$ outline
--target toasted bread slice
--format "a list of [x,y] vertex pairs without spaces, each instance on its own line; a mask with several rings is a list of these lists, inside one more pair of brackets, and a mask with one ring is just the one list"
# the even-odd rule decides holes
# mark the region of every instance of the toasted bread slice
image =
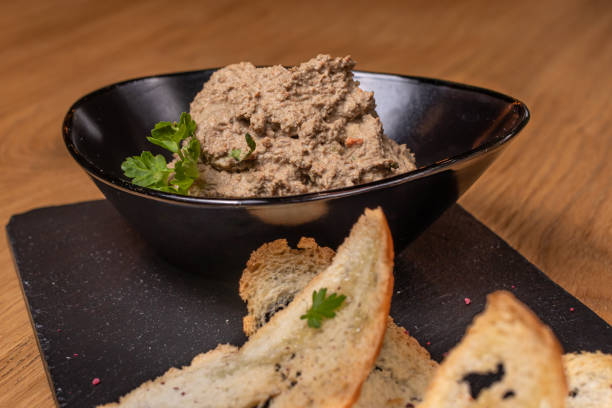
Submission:
[[246,335],[250,336],[267,322],[276,312],[285,308],[293,299],[296,294],[300,291],[317,275],[330,265],[336,252],[327,247],[319,247],[313,238],[302,238],[299,242],[296,250],[289,247],[285,239],[280,239],[264,244],[252,253],[240,280],[239,291],[240,296],[247,304],[248,313],[243,320],[243,328]]
[[[120,399],[119,404],[110,404],[105,407],[270,407],[349,407],[354,403],[381,347],[391,298],[393,283],[393,251],[391,237],[383,212],[378,210],[367,210],[354,226],[350,235],[341,246],[332,264],[308,284],[285,309],[279,312],[239,349],[229,346],[220,346],[216,350],[196,357],[190,366],[180,369],[172,369],[157,379],[146,383]],[[300,317],[311,307],[313,291],[327,288],[329,293],[342,293],[347,297],[334,318],[324,320],[320,329],[312,329]]]
[[426,393],[425,401],[418,408],[502,407],[507,408],[560,408],[565,406],[567,391],[562,363],[561,348],[551,330],[546,326],[525,306],[509,293],[501,291],[488,295],[485,312],[476,317],[462,340],[449,354],[440,366]]
[[568,353],[563,356],[563,361],[567,376],[569,393],[568,394],[566,408],[612,408],[612,355],[599,352],[582,352],[580,353]]
[[396,325],[393,320],[389,317],[382,348],[372,370],[363,385],[360,397],[354,406],[356,408],[384,407],[389,408],[404,408],[417,405],[423,398],[428,385],[433,377],[438,365],[421,345],[402,328]]
[[[330,264],[335,254],[330,248],[319,247],[312,238],[302,238],[295,249],[289,247],[285,239],[280,239],[261,246],[251,255],[240,281],[240,295],[247,303],[248,314],[244,319],[244,331],[249,336],[256,332],[262,326],[278,311],[284,309],[298,292],[313,278]],[[389,317],[382,348],[373,368],[362,388],[360,397],[354,407],[393,407],[402,408],[421,401],[427,386],[437,366],[425,349],[402,328],[397,326]]]

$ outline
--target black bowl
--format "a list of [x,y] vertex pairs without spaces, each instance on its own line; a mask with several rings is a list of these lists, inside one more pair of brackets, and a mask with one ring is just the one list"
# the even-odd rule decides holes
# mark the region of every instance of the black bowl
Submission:
[[397,252],[402,249],[460,197],[481,174],[528,121],[529,113],[525,105],[516,99],[488,90],[438,80],[376,73],[355,72],[362,89],[373,90],[386,135],[407,145],[415,152],[418,169],[403,175],[358,186],[317,193],[283,197],[243,199],[215,199],[187,197],[150,190],[133,185],[123,175],[119,165],[128,156],[139,154],[143,150],[165,153],[145,140],[156,121],[177,119],[182,111],[188,111],[189,103],[215,70],[205,70],[136,79],[108,86],[82,97],[71,107],[64,120],[63,134],[67,149],[90,176],[106,197],[156,251],[172,263],[204,272],[239,271],[251,251],[263,243],[279,238],[286,238],[293,244],[302,236],[312,236],[321,244],[337,248],[365,207],[382,207],[388,219]]

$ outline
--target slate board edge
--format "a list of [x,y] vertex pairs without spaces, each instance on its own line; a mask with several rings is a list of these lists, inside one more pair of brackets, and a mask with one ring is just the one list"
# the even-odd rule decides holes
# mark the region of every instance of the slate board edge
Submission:
[[[36,344],[39,352],[39,356],[42,361],[43,366],[53,399],[57,407],[61,406],[56,394],[56,388],[52,378],[51,373],[46,360],[45,355],[40,342],[41,335],[36,328],[29,301],[27,297],[23,286],[23,282],[15,256],[14,242],[10,233],[12,221],[15,216],[14,214],[9,220],[5,228],[5,232],[11,253],[11,257],[16,276],[19,282],[19,286],[25,305],[30,323],[35,335]],[[36,209],[15,215],[23,215],[39,209]]]
[[546,274],[536,265],[529,260],[520,252],[482,222],[458,203],[455,204],[465,211],[466,215],[473,219],[477,223],[485,227],[490,233],[494,235],[507,246],[526,263],[532,265],[540,276],[548,281],[557,289],[567,295],[575,299],[578,307],[582,307],[585,308],[591,312],[605,325],[609,328],[612,326],[596,312],[574,295],[561,286]]

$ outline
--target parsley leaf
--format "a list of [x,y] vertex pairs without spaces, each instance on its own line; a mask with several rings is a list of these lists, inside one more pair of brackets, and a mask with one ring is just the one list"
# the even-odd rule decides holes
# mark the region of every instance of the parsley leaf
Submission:
[[187,195],[190,187],[199,176],[198,167],[198,162],[201,152],[200,144],[195,135],[196,124],[188,113],[183,112],[180,117],[179,122],[158,122],[151,131],[151,137],[146,137],[150,142],[174,153],[178,156],[173,169],[168,167],[165,158],[161,155],[154,156],[151,152],[145,151],[139,156],[128,157],[121,166],[125,176],[131,178],[134,184],[165,192]]
[[121,168],[126,176],[133,179],[133,183],[140,186],[154,188],[167,185],[168,178],[172,171],[167,166],[165,158],[159,154],[155,156],[149,151],[143,151],[140,156],[135,156],[129,157],[122,163]]
[[245,159],[249,157],[254,151],[256,148],[256,144],[254,140],[249,133],[246,133],[245,136],[246,142],[249,148],[249,151],[245,157]]
[[186,195],[189,189],[199,174],[197,162],[200,154],[200,142],[194,137],[192,137],[187,145],[179,151],[179,156],[183,159],[176,161],[174,169],[175,173],[171,183],[177,186],[177,192]]
[[305,314],[300,317],[300,319],[308,319],[308,326],[314,328],[320,328],[322,320],[325,318],[332,318],[336,316],[334,310],[339,308],[347,297],[343,295],[332,294],[326,298],[327,288],[321,288],[318,292],[315,290],[312,295],[313,303],[310,309]]
[[192,136],[195,132],[196,124],[191,118],[190,114],[183,112],[180,117],[179,122],[170,122],[164,121],[157,123],[151,131],[151,136],[146,138],[147,140],[174,153],[178,153],[180,148],[180,142],[188,137]]
[[241,161],[241,157],[240,159],[241,153],[241,149],[232,149],[230,153],[230,156],[234,158],[237,161]]
[[254,140],[249,133],[245,133],[245,138],[248,148],[249,146],[249,151],[245,156],[241,158],[242,152],[242,150],[238,148],[235,148],[230,151],[229,156],[233,158],[237,161],[239,162],[246,159],[251,156],[251,155],[254,151],[256,148],[256,144]]

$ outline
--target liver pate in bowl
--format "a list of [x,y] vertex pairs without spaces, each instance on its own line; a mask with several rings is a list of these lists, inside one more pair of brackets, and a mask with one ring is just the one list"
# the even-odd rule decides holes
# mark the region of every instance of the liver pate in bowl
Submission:
[[[519,100],[489,90],[433,79],[355,71],[354,76],[366,94],[374,93],[376,111],[369,112],[368,98],[363,98],[365,105],[341,106],[346,111],[363,111],[353,130],[334,135],[333,130],[326,129],[340,148],[359,150],[361,132],[377,132],[377,122],[392,141],[380,149],[393,149],[396,159],[381,159],[382,165],[368,167],[365,159],[356,161],[352,168],[353,181],[341,185],[329,184],[333,189],[309,191],[304,186],[333,181],[331,174],[341,173],[329,158],[347,156],[350,152],[342,151],[321,161],[305,163],[308,170],[299,190],[275,190],[273,185],[262,183],[261,196],[252,190],[237,198],[231,197],[231,181],[241,185],[248,176],[243,167],[253,166],[257,156],[245,161],[248,140],[239,137],[243,132],[253,134],[261,156],[273,155],[275,142],[284,143],[267,132],[284,132],[289,140],[308,136],[309,127],[293,128],[280,118],[276,123],[256,108],[242,108],[247,114],[224,127],[209,121],[214,128],[195,136],[202,142],[212,130],[228,135],[227,142],[204,152],[200,168],[209,167],[199,174],[209,173],[208,180],[223,176],[210,184],[224,183],[225,190],[215,196],[180,195],[135,185],[122,173],[121,166],[126,158],[147,150],[164,155],[172,169],[172,154],[148,142],[146,137],[157,122],[178,119],[182,112],[189,112],[191,103],[217,69],[203,70],[136,79],[111,85],[84,96],[71,107],[64,120],[63,134],[68,150],[90,176],[109,201],[157,252],[172,263],[204,273],[239,273],[250,252],[265,242],[282,237],[295,244],[302,236],[314,237],[320,244],[336,248],[365,207],[382,207],[388,219],[397,253],[461,196],[529,120],[529,111]],[[193,115],[207,115],[206,110],[215,108],[195,103],[191,107]],[[322,156],[316,144],[310,144],[308,155]],[[375,169],[381,176],[370,177],[363,168]],[[275,178],[282,167],[268,172],[268,177]],[[315,131],[331,121],[326,119],[315,125]],[[304,158],[300,156],[295,159],[298,169]],[[406,161],[394,166],[398,156]],[[408,172],[393,172],[399,166]],[[411,166],[412,152],[417,163]],[[305,120],[314,115],[304,112]],[[322,109],[331,109],[322,101]]]
[[249,63],[232,64],[215,72],[190,104],[190,113],[196,127],[194,135],[201,147],[199,181],[189,194],[215,198],[245,198],[296,195],[353,186],[404,173],[416,169],[413,156],[405,145],[401,145],[384,135],[381,121],[376,112],[373,92],[363,91],[353,77],[354,62],[350,57],[336,58],[321,54],[307,62],[291,68],[276,66],[258,68]]

